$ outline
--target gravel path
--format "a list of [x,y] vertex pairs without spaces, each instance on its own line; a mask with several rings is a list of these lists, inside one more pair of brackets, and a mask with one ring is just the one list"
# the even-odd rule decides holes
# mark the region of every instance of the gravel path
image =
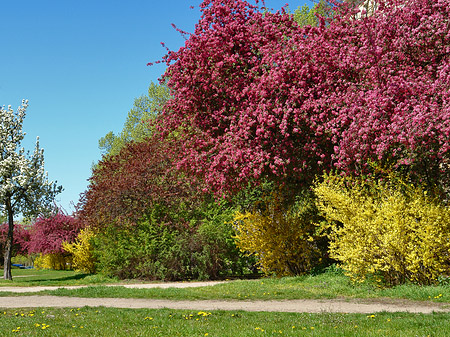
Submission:
[[[252,311],[281,312],[307,312],[311,313],[334,312],[357,313],[373,313],[382,311],[393,312],[427,313],[438,312],[450,312],[450,304],[388,299],[345,300],[341,299],[331,300],[295,300],[273,301],[233,301],[213,300],[179,301],[151,299],[111,298],[88,298],[32,295],[32,296],[0,297],[0,308],[26,308],[49,307],[78,307],[89,306],[93,307],[138,308],[158,309],[163,308],[197,310],[226,310],[235,311],[239,310]],[[131,284],[121,285],[130,288],[146,288],[193,287],[210,286],[220,282],[191,282],[187,283]],[[0,291],[29,292],[34,292],[42,290],[52,290],[60,287],[0,287]],[[65,288],[80,288],[75,286]]]
[[160,309],[160,308],[198,310],[198,311],[223,310],[235,311],[239,310],[250,311],[283,312],[307,312],[311,313],[334,312],[357,313],[373,313],[382,311],[391,312],[429,313],[436,312],[450,312],[448,306],[434,304],[427,304],[415,302],[393,301],[389,303],[384,302],[365,302],[361,301],[350,302],[342,300],[297,300],[275,301],[226,301],[214,300],[180,301],[149,299],[101,298],[86,298],[70,297],[48,296],[36,296],[0,297],[0,308],[26,308],[49,307],[81,307],[85,306],[96,307],[102,306],[106,307],[125,308],[139,308]]

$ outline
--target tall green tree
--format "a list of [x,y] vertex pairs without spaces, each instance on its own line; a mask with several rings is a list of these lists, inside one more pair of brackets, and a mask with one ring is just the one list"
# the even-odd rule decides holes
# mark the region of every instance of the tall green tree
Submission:
[[12,280],[11,267],[11,262],[13,241],[14,221],[14,215],[21,213],[25,216],[32,216],[41,213],[50,208],[56,194],[62,192],[62,187],[48,180],[47,174],[44,170],[44,161],[43,150],[39,145],[39,138],[37,139],[35,149],[31,156],[28,152],[25,156],[25,150],[20,145],[24,137],[24,133],[22,129],[25,112],[28,106],[28,101],[24,100],[16,112],[9,106],[6,108],[0,107],[0,211],[8,217],[8,231],[5,245],[4,260],[4,279]]
[[317,26],[321,23],[319,17],[323,17],[326,18],[332,16],[332,5],[326,0],[320,0],[311,7],[306,4],[301,7],[300,6],[293,12],[294,19],[301,27],[309,25],[310,26]]
[[161,110],[166,101],[170,98],[169,89],[164,85],[159,85],[152,82],[149,86],[147,95],[141,96],[135,99],[133,107],[128,113],[123,129],[120,133],[116,135],[111,131],[99,140],[99,147],[106,155],[114,155],[118,154],[125,144],[131,141],[142,141],[151,134],[151,128],[149,123]]

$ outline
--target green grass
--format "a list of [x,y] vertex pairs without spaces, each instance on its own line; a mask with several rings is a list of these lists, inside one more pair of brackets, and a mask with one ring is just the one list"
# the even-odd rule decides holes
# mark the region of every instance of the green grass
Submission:
[[[0,292],[2,286],[43,286],[84,285],[95,284],[118,283],[118,279],[113,279],[100,275],[85,274],[73,271],[51,270],[21,269],[17,268],[13,268],[12,271],[13,280],[12,281],[0,279]],[[3,270],[0,269],[1,276],[3,276]]]
[[[361,284],[355,285],[345,276],[337,272],[327,272],[314,276],[275,278],[267,278],[255,280],[238,280],[213,286],[197,288],[141,289],[130,289],[118,286],[110,287],[100,285],[77,289],[63,289],[41,292],[46,294],[60,296],[95,297],[138,298],[147,298],[181,300],[220,299],[229,300],[270,300],[303,299],[362,298],[364,299],[383,298],[405,299],[423,301],[450,302],[450,286],[427,286],[403,285],[391,288],[380,288],[370,284]],[[0,293],[4,296],[14,296],[13,294],[1,293],[1,286]]]
[[352,336],[447,336],[450,319],[450,314],[434,314],[378,313],[373,315],[353,314],[333,314],[329,313],[311,314],[214,311],[204,312],[181,310],[120,309],[83,307],[70,309],[41,309],[31,310],[10,309],[0,313],[0,336],[7,336],[163,336],[218,336],[222,337],[229,336]]

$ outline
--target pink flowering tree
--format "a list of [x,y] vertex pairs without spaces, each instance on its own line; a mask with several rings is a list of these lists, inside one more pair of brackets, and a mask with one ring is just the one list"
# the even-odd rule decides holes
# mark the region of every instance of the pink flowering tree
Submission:
[[[259,8],[244,1],[204,1],[201,7],[203,14],[194,32],[179,51],[169,53],[165,59],[169,67],[163,77],[174,94],[165,107],[161,119],[160,129],[168,135],[176,129],[179,137],[183,138],[183,155],[177,165],[202,177],[214,191],[219,193],[238,189],[245,183],[269,176],[274,179],[285,177],[295,171],[295,180],[310,178],[312,166],[315,170],[331,161],[326,155],[332,148],[327,137],[320,136],[307,116],[294,116],[294,107],[285,105],[286,98],[267,86],[266,79],[281,64],[276,64],[276,56],[287,42],[302,31],[290,15],[284,12],[274,13],[263,13]],[[287,79],[280,75],[272,85],[276,86]]]
[[320,70],[327,73],[326,82],[331,89],[319,105],[326,108],[330,116],[325,125],[332,134],[334,146],[333,160],[336,166],[350,172],[357,172],[365,168],[369,159],[405,168],[425,182],[433,184],[443,180],[449,174],[450,124],[450,0],[439,1],[417,0],[411,1],[388,0],[376,2],[378,6],[374,14],[354,20],[353,13],[344,11],[334,19],[330,26],[315,38],[313,48],[320,48],[321,55],[328,55],[320,64]]
[[434,182],[442,181],[449,170],[450,103],[450,40],[450,0],[376,0],[376,11],[368,15],[346,5],[337,6],[332,19],[322,19],[318,27],[299,27],[290,15],[284,12],[268,13],[242,0],[206,0],[201,4],[202,16],[194,32],[188,36],[185,46],[166,55],[167,70],[163,77],[173,94],[163,111],[158,126],[164,135],[176,134],[183,139],[183,156],[177,162],[178,166],[201,176],[215,193],[230,192],[249,182],[257,182],[264,178],[295,185],[309,183],[316,174],[335,167],[354,173],[364,172],[370,159],[408,168],[419,177]]
[[29,253],[40,253],[44,254],[55,253],[63,253],[64,251],[61,246],[63,241],[72,242],[77,236],[80,231],[83,227],[82,223],[78,218],[62,213],[58,213],[48,217],[39,217],[30,230],[30,239],[27,245]]

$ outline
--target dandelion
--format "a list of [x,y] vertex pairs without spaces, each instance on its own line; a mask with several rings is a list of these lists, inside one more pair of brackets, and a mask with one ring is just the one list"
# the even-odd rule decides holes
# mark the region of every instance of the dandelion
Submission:
[[21,327],[20,326],[18,327],[17,328],[12,330],[12,332],[20,332]]
[[41,324],[37,323],[36,322],[35,327],[40,327],[40,325]]
[[153,320],[153,318],[151,317],[145,317],[144,320]]

